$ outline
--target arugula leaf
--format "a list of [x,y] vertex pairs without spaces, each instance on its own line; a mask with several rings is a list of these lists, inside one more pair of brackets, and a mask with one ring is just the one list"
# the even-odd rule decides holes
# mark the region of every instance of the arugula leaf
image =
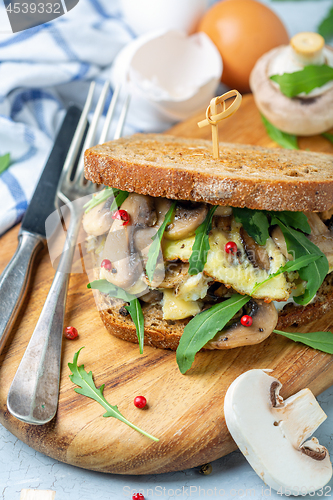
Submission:
[[233,214],[236,221],[242,224],[244,228],[251,237],[260,245],[264,245],[269,236],[269,223],[267,217],[263,211],[249,209],[247,208],[237,208],[233,207]]
[[186,326],[180,340],[176,353],[176,359],[180,370],[182,374],[191,368],[196,353],[223,328],[232,317],[250,300],[251,296],[243,296],[235,293],[232,297],[196,315]]
[[10,153],[8,153],[0,157],[0,176],[10,165],[10,161],[11,161],[10,157]]
[[332,144],[333,142],[333,134],[329,133],[322,133],[321,135],[331,142]]
[[277,330],[273,330],[273,332],[286,337],[296,342],[300,342],[313,348],[322,351],[326,353],[333,354],[333,336],[332,332],[326,332],[318,331],[320,332],[300,333],[289,333]]
[[151,238],[153,242],[150,246],[148,253],[148,257],[146,267],[146,273],[150,284],[153,280],[160,249],[160,243],[164,233],[166,226],[170,223],[176,207],[176,201],[174,201],[171,206],[166,215],[162,224],[155,235]]
[[129,293],[117,286],[104,279],[95,280],[90,283],[88,283],[87,288],[96,289],[103,293],[109,294],[110,296],[124,300],[125,302],[129,302],[129,305],[125,306],[125,307],[130,314],[133,321],[135,325],[138,338],[140,353],[141,355],[143,353],[144,333],[144,319],[142,310],[141,305],[139,301],[136,296]]
[[283,223],[288,226],[292,227],[295,229],[299,229],[307,234],[311,234],[311,228],[309,224],[308,220],[306,216],[303,212],[295,212],[283,211],[277,212],[271,211],[267,212],[272,218],[276,217]]
[[125,308],[130,314],[133,321],[135,325],[138,339],[140,354],[144,353],[143,352],[144,340],[144,318],[141,306],[139,301],[136,297],[136,299],[130,301],[129,305],[125,306]]
[[302,70],[291,73],[285,73],[281,75],[278,74],[270,76],[270,79],[278,84],[282,93],[290,98],[294,97],[302,93],[308,94],[314,89],[322,86],[333,79],[333,68],[325,64],[319,65],[311,65],[305,66]]
[[127,292],[121,288],[111,283],[105,279],[98,279],[100,280],[95,280],[87,284],[87,288],[92,289],[96,289],[103,293],[109,294],[110,296],[124,300],[126,302],[130,302],[136,299],[136,296],[131,294]]
[[111,196],[116,196],[116,195],[118,191],[110,187],[104,187],[106,188],[92,196],[91,200],[90,200],[82,207],[86,209],[85,212],[86,213],[96,206],[105,201]]
[[284,148],[289,149],[299,149],[297,140],[297,136],[283,132],[277,128],[272,124],[262,115],[261,116],[262,120],[266,129],[266,131],[270,138]]
[[259,288],[265,283],[269,281],[275,277],[285,272],[290,272],[298,270],[304,267],[310,263],[313,262],[321,257],[320,255],[305,255],[303,256],[291,261],[288,261],[285,265],[280,267],[275,273],[270,274],[270,276],[262,282],[256,283],[252,291],[251,295],[253,295],[257,290]]
[[118,190],[118,194],[115,197],[111,205],[110,210],[111,212],[118,209],[126,199],[129,195],[130,194],[126,191]]
[[160,441],[158,439],[137,427],[137,426],[128,421],[120,412],[117,406],[112,406],[104,397],[103,393],[105,384],[97,388],[93,380],[93,376],[91,370],[88,374],[84,369],[84,365],[78,366],[77,362],[79,354],[83,347],[79,351],[74,354],[73,363],[68,363],[68,366],[72,373],[69,377],[73,383],[80,387],[74,389],[77,393],[90,398],[99,403],[107,411],[102,417],[112,417],[117,419],[126,424],[135,430],[155,441]]
[[324,37],[325,41],[329,41],[333,36],[333,5],[329,11],[328,10],[327,16],[323,19],[318,27],[318,33]]
[[276,217],[272,218],[272,224],[278,224],[282,231],[286,242],[288,253],[294,254],[296,259],[305,255],[319,255],[321,258],[311,263],[299,270],[299,275],[302,280],[307,281],[306,289],[303,295],[294,297],[294,301],[299,304],[304,305],[310,302],[315,295],[318,289],[322,283],[329,270],[329,265],[325,254],[301,232],[293,229],[285,224]]
[[189,266],[188,275],[195,275],[203,271],[205,264],[206,264],[208,252],[210,248],[209,241],[209,232],[212,226],[212,219],[215,212],[218,206],[213,206],[215,207],[211,207],[203,223],[199,225],[195,232],[195,240],[192,248],[192,252],[189,261]]

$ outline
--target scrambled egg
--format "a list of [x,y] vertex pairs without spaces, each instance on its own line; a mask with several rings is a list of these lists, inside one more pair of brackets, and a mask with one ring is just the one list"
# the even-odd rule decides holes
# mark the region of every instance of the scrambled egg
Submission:
[[[224,284],[229,287],[242,294],[247,294],[259,299],[267,299],[281,301],[286,301],[290,296],[292,285],[287,279],[285,273],[280,274],[264,284],[252,295],[252,291],[256,283],[263,281],[285,264],[286,260],[271,238],[269,238],[264,246],[268,254],[270,261],[270,268],[268,272],[253,265],[248,258],[243,247],[240,231],[241,225],[233,221],[230,232],[225,232],[219,229],[213,229],[209,237],[210,249],[207,256],[207,261],[204,268],[204,275]],[[175,241],[163,240],[163,252],[165,260],[172,260],[179,259],[183,261],[188,261],[191,255],[193,245],[195,237],[193,236],[184,239]],[[234,241],[237,245],[239,251],[237,256],[230,255],[225,252],[224,247],[228,241]]]

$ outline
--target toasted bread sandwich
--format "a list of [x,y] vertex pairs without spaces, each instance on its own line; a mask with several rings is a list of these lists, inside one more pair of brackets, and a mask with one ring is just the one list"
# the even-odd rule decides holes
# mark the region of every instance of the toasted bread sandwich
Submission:
[[106,327],[112,334],[125,340],[162,348],[177,349],[184,332],[193,330],[197,334],[188,333],[186,342],[195,342],[195,349],[225,349],[262,342],[275,328],[283,329],[293,324],[302,324],[323,315],[333,307],[333,157],[327,154],[264,148],[246,145],[220,143],[220,159],[213,159],[211,142],[156,134],[138,134],[91,148],[85,152],[85,177],[94,182],[108,186],[88,203],[83,225],[88,234],[87,248],[94,258],[95,280],[89,285],[95,289],[101,317]]

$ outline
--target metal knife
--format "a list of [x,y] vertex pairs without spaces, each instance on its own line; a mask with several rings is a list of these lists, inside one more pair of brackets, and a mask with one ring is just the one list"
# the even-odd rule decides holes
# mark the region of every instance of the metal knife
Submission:
[[46,241],[45,222],[47,218],[56,208],[55,201],[57,186],[73,136],[81,115],[81,110],[75,106],[71,106],[68,110],[57,136],[53,147],[22,222],[18,237],[18,246],[14,255],[0,277],[0,353],[6,341],[19,312],[27,291],[35,258],[38,253],[45,245]]

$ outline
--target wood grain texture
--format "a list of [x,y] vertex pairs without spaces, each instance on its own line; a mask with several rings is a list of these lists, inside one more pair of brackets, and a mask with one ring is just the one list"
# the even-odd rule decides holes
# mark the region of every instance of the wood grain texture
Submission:
[[[84,273],[72,274],[70,281],[65,325],[74,325],[80,333],[75,341],[64,339],[62,371],[58,413],[52,422],[43,426],[35,426],[21,423],[8,413],[6,403],[8,390],[40,313],[54,274],[47,251],[41,253],[23,309],[13,329],[11,336],[0,357],[0,421],[11,432],[34,449],[61,461],[92,470],[124,474],[143,474],[168,472],[197,466],[230,453],[236,446],[226,428],[223,413],[223,403],[225,392],[232,381],[243,372],[252,368],[270,368],[283,385],[282,395],[286,397],[307,386],[317,395],[333,384],[333,357],[273,334],[263,344],[224,351],[201,352],[197,355],[192,368],[185,376],[179,373],[174,352],[146,347],[143,355],[139,355],[138,346],[115,338],[107,333],[102,324],[91,291],[86,288],[87,278]],[[116,405],[126,418],[160,439],[157,444],[117,420],[103,417],[104,409],[95,402],[74,392],[74,387],[69,378],[68,362],[72,361],[75,352],[83,346],[78,362],[83,363],[87,371],[92,370],[97,387],[105,383],[104,395],[111,404]],[[245,96],[240,110],[231,118],[219,126],[220,140],[275,147],[266,134],[251,96]],[[18,231],[17,227],[1,237],[0,273],[15,251]],[[196,124],[201,115],[171,129],[172,134],[209,138],[210,130],[197,128]],[[300,139],[301,148],[333,153],[333,145],[321,137]],[[302,329],[307,331],[333,328],[333,313]],[[135,408],[132,401],[136,395],[145,395],[149,406],[142,410]]]

